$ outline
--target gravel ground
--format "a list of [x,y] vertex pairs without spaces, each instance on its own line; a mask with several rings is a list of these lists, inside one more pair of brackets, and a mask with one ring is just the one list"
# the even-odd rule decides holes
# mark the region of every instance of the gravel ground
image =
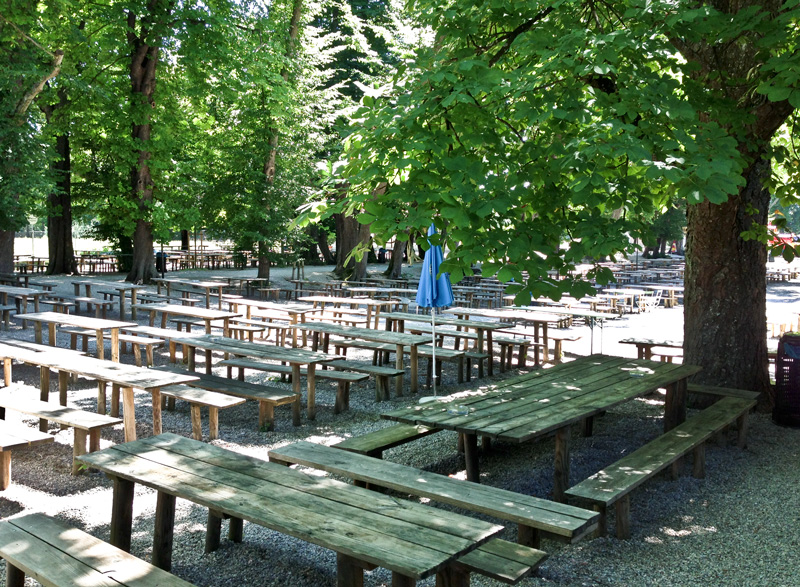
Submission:
[[[589,540],[570,546],[546,539],[541,547],[551,555],[536,575],[519,584],[529,586],[749,585],[780,586],[800,585],[796,561],[800,520],[798,453],[800,449],[800,430],[776,427],[765,413],[752,416],[747,449],[739,450],[733,442],[712,444],[707,455],[707,477],[699,481],[686,474],[674,481],[665,476],[652,479],[632,495],[632,537],[628,540],[613,539],[613,514],[609,523],[612,537]],[[251,524],[245,524],[244,544],[224,543],[216,553],[203,554],[206,510],[179,499],[176,519],[173,573],[200,586],[248,585],[312,587],[335,585],[335,553]],[[77,477],[70,476],[72,432],[50,428],[55,444],[13,452],[11,486],[0,495],[0,518],[38,511],[56,516],[103,539],[108,540],[112,484],[94,471]],[[418,401],[416,397],[395,398],[378,406],[374,401],[374,381],[353,385],[350,412],[333,416],[335,385],[317,381],[317,421],[293,428],[288,407],[276,409],[276,430],[268,433],[257,430],[257,411],[250,402],[221,412],[219,446],[265,459],[269,449],[302,439],[328,444],[387,425],[379,416],[380,412]],[[571,473],[573,484],[659,435],[664,398],[658,394],[614,409],[598,421],[592,438],[573,434]],[[552,490],[552,439],[519,446],[494,442],[490,456],[481,462],[483,483],[546,498]],[[676,307],[609,321],[603,330],[595,332],[594,351],[634,357],[635,348],[617,342],[628,335],[682,338],[682,310]],[[440,433],[386,452],[385,459],[464,478],[464,462],[457,454],[455,433]],[[155,492],[138,487],[134,504],[133,554],[149,560],[154,520]],[[788,315],[800,296],[800,283],[783,283],[769,288],[770,315]],[[189,406],[180,402],[175,412],[164,412],[164,430],[190,436]],[[38,369],[14,365],[15,393],[35,394],[38,387]],[[83,379],[70,387],[70,404],[94,410],[96,387]],[[149,394],[137,394],[138,434],[151,434]],[[592,344],[587,327],[573,327],[584,335],[579,342],[565,344],[568,356],[587,354]],[[390,585],[390,573],[379,569],[365,574],[365,586]],[[466,389],[455,384],[452,367],[446,364],[441,395]],[[17,323],[0,336],[33,340],[33,329],[22,330]],[[123,441],[120,426],[103,433],[102,447]],[[330,268],[306,268],[307,279],[327,280]],[[72,292],[68,278],[57,278],[59,291]],[[500,585],[475,574],[472,585]],[[35,425],[34,420],[9,413],[7,418]],[[183,271],[181,277],[207,277],[208,273]],[[288,270],[274,270],[273,279],[288,278]],[[223,272],[227,275],[254,274],[254,270]],[[167,362],[164,351],[157,353],[157,365]],[[506,539],[514,540],[514,528],[506,531]],[[121,279],[117,276],[98,276],[97,280]],[[419,584],[433,587],[433,578]],[[122,361],[134,362],[129,353]],[[365,352],[353,358],[368,358]]]

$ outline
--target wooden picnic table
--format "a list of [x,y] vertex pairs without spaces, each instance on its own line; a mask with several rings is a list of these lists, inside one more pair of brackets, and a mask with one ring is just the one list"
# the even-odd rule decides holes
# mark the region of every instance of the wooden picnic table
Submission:
[[92,290],[94,287],[101,288],[109,288],[117,291],[119,296],[119,317],[121,321],[125,319],[126,294],[130,296],[131,310],[131,319],[136,320],[137,318],[136,307],[138,290],[143,289],[143,286],[125,283],[115,282],[100,282],[89,280],[76,280],[71,282],[74,287],[74,294],[79,297],[81,287],[83,287],[85,292],[86,297],[92,297]]
[[[327,349],[330,335],[340,336],[365,341],[392,344],[396,346],[396,368],[404,371],[404,353],[405,347],[409,347],[410,367],[411,373],[410,390],[412,394],[418,391],[418,346],[432,343],[432,337],[364,328],[319,323],[313,324],[298,325],[298,329],[320,335],[324,337],[323,349]],[[402,375],[395,378],[396,384],[396,392],[398,396],[402,395],[403,377]]]
[[[102,387],[99,397],[105,398],[105,385],[109,383],[120,388],[122,397],[124,437],[126,441],[136,440],[135,406],[133,388],[149,392],[152,397],[153,431],[156,435],[161,433],[162,426],[161,411],[161,388],[169,385],[185,383],[199,379],[190,373],[180,373],[154,370],[121,363],[114,363],[74,353],[69,354],[44,352],[0,343],[0,358],[3,359],[6,381],[10,380],[10,368],[9,359],[40,367],[40,399],[47,402],[49,394],[49,370],[59,371],[59,395],[61,405],[66,405],[68,375],[73,374],[97,380]],[[98,411],[105,413],[105,406],[98,404]]]
[[315,308],[319,307],[324,310],[325,306],[329,304],[337,308],[344,306],[348,306],[352,308],[359,306],[364,306],[366,310],[367,327],[378,329],[381,309],[407,305],[402,300],[386,299],[376,299],[364,297],[351,297],[341,296],[337,297],[327,296],[304,296],[297,299],[301,301],[312,303]]
[[[16,309],[22,308],[23,312],[27,312],[28,297],[32,299],[34,304],[34,312],[39,312],[39,303],[41,297],[48,294],[47,291],[25,287],[12,286],[4,285],[0,285],[0,295],[3,306],[9,305],[9,297],[17,298],[19,302]],[[23,320],[23,329],[27,324]]]
[[563,315],[558,312],[537,311],[498,309],[484,309],[460,307],[456,306],[444,310],[444,314],[451,314],[467,320],[471,316],[476,316],[508,322],[524,322],[533,326],[534,334],[534,342],[543,344],[543,360],[548,362],[548,349],[549,345],[548,334],[549,323],[562,319]]
[[380,566],[393,571],[392,585],[403,587],[435,574],[441,585],[460,587],[468,585],[469,573],[456,568],[458,558],[476,549],[503,530],[502,526],[393,497],[328,478],[314,477],[287,467],[172,434],[163,435],[115,446],[78,458],[81,462],[108,475],[114,482],[110,543],[126,551],[131,547],[134,490],[137,483],[158,491],[153,538],[152,564],[166,570],[171,570],[176,497],[209,508],[206,550],[217,550],[220,540],[220,525],[223,517],[230,517],[230,536],[237,542],[242,540],[244,520],[335,551],[337,555],[337,586],[349,587],[363,586],[363,570]]
[[173,286],[182,286],[205,291],[205,308],[211,308],[211,298],[212,292],[216,290],[218,297],[218,309],[222,311],[223,289],[229,285],[227,282],[204,280],[192,280],[176,278],[154,278],[150,280],[157,284],[157,291],[160,295],[162,284],[166,289],[166,296],[171,297]]
[[[315,393],[316,378],[315,374],[316,364],[342,359],[334,355],[316,352],[306,349],[281,347],[261,343],[238,340],[230,338],[206,335],[184,337],[178,336],[172,339],[176,344],[180,344],[189,351],[188,363],[189,369],[193,371],[196,367],[195,356],[195,349],[199,348],[205,350],[206,358],[205,362],[207,374],[211,374],[211,351],[223,352],[226,360],[231,355],[239,357],[247,357],[264,360],[286,362],[292,366],[292,384],[294,393],[301,395],[301,369],[306,366],[307,392],[307,417],[311,420],[315,419],[316,412]],[[299,425],[299,411],[293,414],[295,425]],[[241,371],[239,379],[244,379]]]
[[[435,325],[454,326],[459,329],[474,330],[477,336],[475,344],[475,352],[482,353],[487,352],[489,356],[488,369],[489,376],[493,376],[493,332],[500,329],[509,328],[512,324],[490,321],[465,320],[448,316],[435,316]],[[405,321],[428,324],[432,323],[430,315],[408,313],[404,312],[385,312],[381,315],[385,321],[385,329],[389,331],[393,330],[393,323],[397,324],[397,331],[403,332],[405,328]],[[446,331],[452,336],[453,331]]]
[[[267,310],[274,313],[284,314],[289,322],[293,325],[300,323],[304,323],[306,314],[319,312],[318,309],[307,304],[283,304],[259,300],[253,300],[241,298],[228,298],[226,301],[231,309],[235,312],[239,312],[239,306],[245,307],[245,318],[251,319],[253,309],[258,309]],[[292,330],[292,346],[296,348],[297,344],[296,331]],[[303,342],[303,346],[307,345],[304,337]]]
[[455,430],[464,435],[464,448],[468,480],[479,482],[479,471],[477,437],[481,436],[510,442],[521,443],[555,432],[554,499],[563,501],[564,493],[569,486],[569,446],[570,428],[573,424],[584,421],[590,430],[592,417],[615,406],[663,387],[667,389],[664,422],[664,430],[668,431],[686,419],[686,379],[699,371],[700,367],[599,355],[592,355],[481,388],[468,396],[416,405],[382,414],[382,418],[434,428]]
[[683,349],[683,342],[670,340],[661,340],[646,338],[626,338],[618,341],[623,344],[632,344],[637,346],[637,357],[640,359],[644,359],[651,360],[653,353],[653,347],[660,347],[674,348]]
[[108,330],[111,346],[111,360],[119,363],[119,330],[123,327],[137,326],[136,323],[114,320],[102,319],[78,315],[71,315],[58,312],[40,312],[27,314],[17,314],[15,318],[34,322],[35,334],[35,341],[41,345],[43,341],[42,330],[42,324],[46,324],[48,328],[48,342],[50,346],[56,346],[56,325],[76,327],[82,329],[94,330],[97,338],[97,355],[99,359],[104,359],[104,332]]
[[223,335],[227,337],[230,335],[229,323],[230,319],[242,315],[236,312],[230,312],[205,308],[198,308],[174,304],[140,304],[135,307],[141,310],[149,312],[150,316],[149,321],[150,327],[154,326],[156,313],[161,313],[162,316],[161,327],[166,328],[169,316],[174,315],[194,318],[204,321],[205,325],[205,332],[210,335],[213,321],[222,321]]

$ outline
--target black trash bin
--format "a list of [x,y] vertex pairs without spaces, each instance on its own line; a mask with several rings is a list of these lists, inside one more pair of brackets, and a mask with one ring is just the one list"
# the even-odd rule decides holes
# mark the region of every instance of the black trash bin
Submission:
[[774,388],[774,397],[773,420],[776,424],[792,427],[800,428],[800,333],[787,333],[780,338],[776,359],[776,384]]
[[161,252],[156,252],[156,268],[159,273],[166,273],[166,267],[167,253]]

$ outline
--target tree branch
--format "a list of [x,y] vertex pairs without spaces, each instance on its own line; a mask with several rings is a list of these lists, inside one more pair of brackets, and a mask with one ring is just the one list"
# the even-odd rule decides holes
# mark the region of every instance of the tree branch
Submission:
[[36,97],[43,89],[46,83],[59,74],[64,55],[63,50],[57,50],[53,56],[52,68],[51,72],[47,74],[38,82],[28,90],[18,103],[15,109],[15,116],[18,120],[18,124],[22,124],[22,116]]
[[531,29],[553,11],[553,7],[549,6],[533,18],[522,24],[512,31],[504,35],[504,42],[502,46],[489,61],[489,66],[492,67],[509,51],[512,44],[518,37]]

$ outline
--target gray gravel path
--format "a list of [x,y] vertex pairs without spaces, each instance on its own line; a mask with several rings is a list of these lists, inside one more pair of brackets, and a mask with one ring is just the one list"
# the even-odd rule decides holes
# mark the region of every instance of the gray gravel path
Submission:
[[[623,541],[610,537],[568,545],[546,540],[542,548],[551,554],[537,575],[520,583],[526,586],[688,586],[703,585],[798,586],[797,561],[800,521],[800,431],[773,425],[768,415],[756,414],[751,419],[748,448],[740,451],[733,442],[712,444],[707,455],[707,477],[699,481],[686,474],[674,481],[665,476],[650,481],[632,495],[632,538]],[[226,543],[214,554],[203,553],[206,510],[178,501],[173,573],[200,586],[250,585],[312,587],[335,585],[335,553],[246,523],[243,544]],[[70,476],[72,432],[51,428],[55,444],[13,453],[11,486],[0,494],[0,518],[38,511],[53,515],[108,540],[111,498],[111,483],[98,473]],[[374,382],[353,386],[350,412],[333,416],[335,389],[329,382],[318,382],[318,420],[293,428],[288,407],[276,410],[276,431],[268,433],[257,430],[257,411],[249,403],[221,412],[219,446],[264,458],[270,448],[303,439],[328,444],[387,425],[379,416],[380,412],[417,401],[414,397],[396,398],[377,406],[374,401]],[[590,439],[573,435],[571,474],[575,483],[659,435],[662,396],[656,395],[614,409],[599,420]],[[484,483],[547,498],[552,488],[552,439],[520,446],[496,443],[481,466]],[[682,338],[682,312],[679,307],[608,322],[602,334],[603,353],[634,357],[634,348],[617,342],[632,334]],[[444,432],[386,452],[387,459],[463,478],[464,464],[455,451],[456,435]],[[134,501],[133,554],[149,559],[156,493],[139,488]],[[800,282],[770,287],[770,309],[786,314],[799,304]],[[190,436],[189,407],[180,403],[175,411],[164,413],[164,430]],[[95,406],[95,385],[83,380],[70,388],[70,403],[92,411]],[[14,380],[22,393],[36,394],[39,373],[32,368],[14,366]],[[138,394],[139,435],[151,434],[147,394]],[[588,328],[580,326],[574,328],[585,335],[579,342],[565,345],[568,355],[589,353]],[[390,573],[380,569],[366,574],[365,586],[390,585]],[[455,384],[452,368],[446,365],[442,394],[465,388]],[[16,326],[0,336],[33,340],[33,331]],[[122,441],[121,426],[103,433],[103,447]],[[329,268],[306,268],[307,279],[327,279]],[[473,586],[500,584],[474,575]],[[8,418],[35,425],[34,420],[9,413]],[[59,278],[61,291],[72,291],[67,278]],[[289,271],[275,270],[274,279],[284,278]],[[182,276],[206,276],[205,272],[181,272]],[[166,363],[165,353],[159,352],[156,363]],[[252,376],[254,380],[266,380],[268,375]],[[433,579],[419,584],[433,587]],[[133,362],[129,353],[122,361]]]

